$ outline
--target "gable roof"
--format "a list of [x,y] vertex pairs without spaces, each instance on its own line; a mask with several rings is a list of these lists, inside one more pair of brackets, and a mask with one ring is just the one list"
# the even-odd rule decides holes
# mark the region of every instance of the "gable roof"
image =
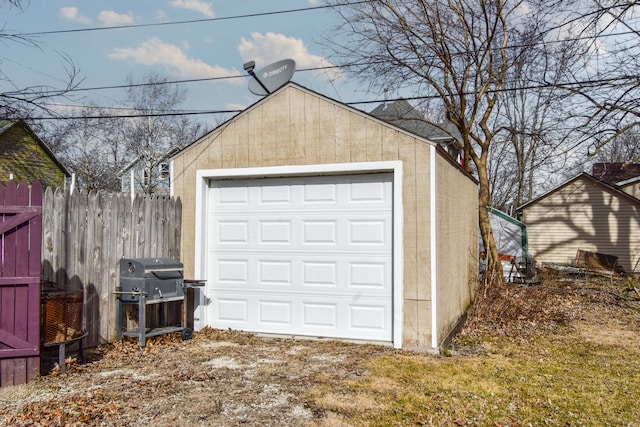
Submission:
[[0,119],[0,137],[7,132],[12,128],[16,126],[21,126],[26,132],[30,134],[37,143],[63,173],[66,177],[70,177],[71,173],[57,158],[48,146],[42,140],[31,128],[25,121],[21,120],[14,120]]
[[187,144],[169,156],[172,158],[178,156],[181,152],[188,149],[202,140],[204,140],[210,135],[219,132],[236,119],[241,116],[256,108],[281,92],[288,88],[293,87],[313,95],[323,100],[349,110],[354,113],[364,116],[377,122],[393,128],[403,133],[419,138],[424,142],[438,147],[438,144],[433,140],[412,132],[393,123],[391,123],[364,111],[343,103],[292,81],[289,81],[278,89],[261,98],[212,130],[208,132],[189,144]]
[[454,139],[450,134],[456,135],[457,131],[450,122],[444,125],[448,132],[443,131],[442,129],[428,122],[423,115],[406,100],[398,100],[389,103],[385,102],[376,107],[370,114],[384,121],[391,123],[412,133],[434,141],[449,141]]
[[587,173],[583,172],[569,180],[536,198],[535,198],[520,206],[515,210],[519,212],[530,205],[534,204],[556,192],[580,179],[584,179],[602,188],[603,190],[612,192],[618,196],[640,206],[640,200],[625,192],[616,186],[606,183]]
[[470,179],[477,183],[477,179],[458,163],[451,156],[439,143],[433,140],[412,132],[393,123],[381,119],[371,114],[329,97],[292,81],[291,80],[273,92],[261,98],[257,101],[215,128],[201,136],[192,142],[181,147],[173,153],[170,154],[170,160],[177,158],[183,152],[197,145],[202,141],[206,141],[210,136],[221,132],[231,123],[237,120],[242,116],[257,108],[282,92],[290,88],[294,88],[306,93],[358,115],[362,116],[379,124],[419,140],[424,143],[434,146],[436,150],[446,161],[454,166]]

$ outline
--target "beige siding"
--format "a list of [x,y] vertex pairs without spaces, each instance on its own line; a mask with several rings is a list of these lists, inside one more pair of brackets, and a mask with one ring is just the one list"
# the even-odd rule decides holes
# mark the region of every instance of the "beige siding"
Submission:
[[623,191],[638,199],[640,199],[640,181],[632,183],[631,183],[620,188],[623,190]]
[[[430,152],[428,143],[336,102],[331,101],[296,85],[288,85],[234,118],[215,131],[207,135],[174,158],[174,195],[182,197],[183,209],[182,254],[186,277],[193,277],[195,258],[194,248],[195,234],[195,183],[196,169],[207,169],[245,167],[263,167],[281,165],[300,165],[399,160],[403,161],[403,199],[404,219],[403,223],[404,261],[404,342],[406,346],[429,346],[431,341],[430,248],[429,213],[430,193],[429,176]],[[453,193],[455,188],[474,185],[470,179],[453,174],[454,179],[442,181],[442,192]],[[467,212],[477,206],[477,194],[472,194],[465,198],[460,198],[457,204],[473,206],[460,211]],[[446,277],[450,265],[444,264],[440,273]],[[452,164],[443,164],[441,168],[457,170]],[[454,268],[458,271],[461,260],[460,254]],[[450,286],[454,286],[451,279],[446,281]],[[473,213],[472,222],[478,217]]]
[[436,159],[436,220],[437,264],[438,280],[436,286],[438,309],[438,331],[439,341],[445,338],[458,321],[460,316],[469,306],[473,298],[477,281],[478,267],[478,192],[476,183],[470,180],[461,170],[451,167],[447,159],[439,154]]
[[580,177],[541,199],[523,208],[523,221],[527,226],[529,251],[539,262],[554,263],[572,263],[578,249],[618,256],[620,265],[628,272],[640,272],[640,204],[585,177]]

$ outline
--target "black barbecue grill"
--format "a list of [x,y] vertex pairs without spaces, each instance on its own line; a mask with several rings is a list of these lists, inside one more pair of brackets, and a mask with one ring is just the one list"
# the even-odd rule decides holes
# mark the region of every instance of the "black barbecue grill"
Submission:
[[[183,275],[183,264],[170,258],[143,258],[131,259],[123,258],[120,262],[120,286],[116,288],[116,295],[118,300],[116,317],[118,340],[125,336],[137,336],[139,340],[139,345],[142,349],[146,344],[146,337],[175,332],[181,332],[183,340],[190,339],[193,331],[187,327],[187,310],[185,303],[186,288],[198,285],[186,284]],[[167,326],[163,317],[164,310],[160,309],[160,327],[150,329],[146,327],[146,306],[153,304],[162,304],[172,301],[182,301],[183,324],[178,326]],[[138,328],[134,330],[123,330],[123,313],[125,304],[134,304],[138,306]]]

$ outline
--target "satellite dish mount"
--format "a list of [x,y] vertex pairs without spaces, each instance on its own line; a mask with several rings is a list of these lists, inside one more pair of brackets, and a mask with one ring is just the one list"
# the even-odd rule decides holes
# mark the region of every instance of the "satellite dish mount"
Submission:
[[291,59],[284,59],[271,64],[259,70],[258,73],[254,72],[255,66],[255,61],[250,61],[244,64],[244,69],[253,79],[249,81],[248,89],[257,96],[265,96],[270,94],[288,82],[295,72],[295,62]]

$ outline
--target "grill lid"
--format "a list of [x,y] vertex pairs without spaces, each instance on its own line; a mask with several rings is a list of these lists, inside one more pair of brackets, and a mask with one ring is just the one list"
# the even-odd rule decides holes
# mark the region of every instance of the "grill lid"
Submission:
[[171,278],[182,277],[183,269],[183,263],[170,258],[122,258],[120,261],[120,278],[145,278],[153,276],[161,278]]

